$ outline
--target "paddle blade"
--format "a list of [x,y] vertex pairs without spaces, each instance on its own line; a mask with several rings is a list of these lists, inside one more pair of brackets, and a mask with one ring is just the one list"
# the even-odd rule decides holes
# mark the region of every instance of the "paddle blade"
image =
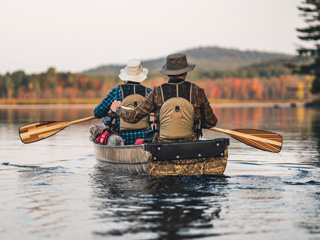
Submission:
[[19,132],[20,138],[23,143],[31,143],[42,140],[51,136],[57,133],[69,125],[69,124],[65,122],[53,121],[43,121],[45,122],[41,122],[24,125],[19,128]]
[[281,151],[283,139],[281,135],[275,133],[262,130],[248,129],[233,129],[228,132],[228,135],[250,146],[263,150],[271,152],[277,153]]

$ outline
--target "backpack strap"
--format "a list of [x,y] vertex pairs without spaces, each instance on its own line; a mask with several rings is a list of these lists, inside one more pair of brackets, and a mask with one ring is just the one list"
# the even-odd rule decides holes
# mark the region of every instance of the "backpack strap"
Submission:
[[176,86],[176,96],[179,97],[179,87],[177,83]]
[[[195,134],[196,138],[201,138],[199,137],[203,136],[202,128],[201,117],[199,119],[195,119],[194,126]],[[193,93],[192,89],[195,88],[196,85],[193,83],[191,83],[190,88],[190,102],[192,105],[192,97]]]
[[[120,85],[122,97],[122,101],[124,98],[124,94],[123,85]],[[133,84],[133,94],[136,94],[136,86],[137,85]],[[147,95],[146,92],[147,94],[146,86],[145,88],[145,96]]]
[[192,89],[194,84],[191,84],[190,87],[190,99],[189,100],[191,104],[192,102]]
[[163,104],[164,102],[164,98],[163,89],[161,85],[160,88],[162,99]]
[[122,97],[122,101],[124,98],[124,93],[122,85],[120,85]]

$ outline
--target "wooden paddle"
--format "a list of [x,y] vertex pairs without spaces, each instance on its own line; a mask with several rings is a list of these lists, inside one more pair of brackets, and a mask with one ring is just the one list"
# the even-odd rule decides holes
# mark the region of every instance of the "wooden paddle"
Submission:
[[263,150],[277,153],[281,151],[283,140],[281,135],[274,133],[262,130],[248,129],[239,129],[227,130],[219,128],[214,127],[209,129],[215,131],[219,132],[224,133],[250,146]]
[[[227,134],[228,135],[250,146],[263,150],[276,153],[281,151],[282,143],[282,136],[278,134],[262,130],[248,129],[240,129],[228,130],[214,127],[209,129],[211,130]],[[70,125],[90,120],[95,119],[94,115],[89,117],[80,119],[69,122],[55,121],[50,121],[28,124],[20,127],[19,130],[20,138],[23,143],[30,143],[38,141],[49,137],[55,134]]]
[[[215,131],[219,132],[224,133],[250,146],[266,151],[277,153],[281,151],[283,140],[282,136],[278,134],[271,132],[262,130],[250,129],[237,129],[229,130],[214,127],[209,129]],[[132,108],[121,106],[123,108],[127,110],[132,110]]]
[[65,128],[70,125],[90,120],[95,119],[94,115],[89,117],[80,119],[69,122],[55,121],[46,121],[24,125],[19,128],[19,132],[20,138],[23,143],[32,143],[49,137],[57,133]]

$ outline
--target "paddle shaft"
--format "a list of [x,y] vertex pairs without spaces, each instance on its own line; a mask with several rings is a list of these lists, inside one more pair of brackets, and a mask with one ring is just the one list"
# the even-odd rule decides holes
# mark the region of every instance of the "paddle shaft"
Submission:
[[[61,122],[53,126],[50,126],[50,130],[54,131],[61,128],[64,128],[70,125],[78,123],[83,122],[94,119],[96,117],[92,116],[90,117],[84,118],[76,120],[69,122]],[[38,128],[40,129],[32,129],[32,133],[34,134],[43,132],[43,128]],[[30,135],[29,131],[24,133],[20,133],[21,137],[24,137]]]
[[21,140],[25,143],[29,143],[41,140],[51,136],[60,131],[66,127],[70,125],[87,121],[91,120],[96,118],[93,116],[92,116],[80,119],[69,122],[42,122],[25,125],[19,128],[19,132]]
[[94,119],[96,118],[93,116],[89,116],[91,117],[88,117],[76,120],[69,122],[68,121],[68,125],[74,124],[87,121]]

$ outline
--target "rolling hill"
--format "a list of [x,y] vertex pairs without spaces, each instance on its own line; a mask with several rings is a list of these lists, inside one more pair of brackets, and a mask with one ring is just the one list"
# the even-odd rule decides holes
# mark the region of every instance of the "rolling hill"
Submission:
[[[259,51],[243,51],[235,49],[231,49],[216,47],[201,47],[183,51],[179,51],[186,54],[189,62],[197,64],[196,70],[205,71],[219,70],[219,71],[236,69],[254,64],[258,64],[262,62],[278,59],[289,58],[293,57],[291,55]],[[120,69],[124,67],[124,65],[102,65],[82,72],[85,74],[100,75],[114,75],[119,73]],[[159,71],[164,64],[166,56],[156,59],[147,60],[143,60],[143,66],[149,69],[150,74],[151,73]]]

